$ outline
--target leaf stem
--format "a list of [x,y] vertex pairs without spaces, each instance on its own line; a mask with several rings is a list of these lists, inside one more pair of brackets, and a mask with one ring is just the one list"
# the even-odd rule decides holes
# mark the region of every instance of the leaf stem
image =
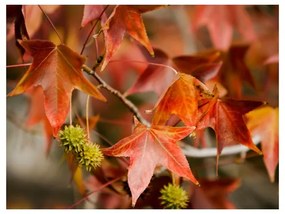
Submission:
[[86,102],[86,110],[85,115],[86,113],[86,124],[87,138],[89,139],[90,138],[89,123],[89,105],[90,97],[91,96],[87,95]]
[[100,21],[103,14],[105,12],[109,5],[105,6],[105,7],[100,14],[98,19],[97,20],[94,24],[87,37],[83,45],[82,49],[80,53],[80,55],[82,55],[89,39],[91,35],[98,23]]
[[72,98],[71,96],[70,103],[70,107],[69,118],[69,122],[71,126],[72,124]]
[[84,71],[96,79],[101,85],[101,87],[105,89],[120,99],[129,109],[136,117],[141,123],[148,127],[150,127],[150,123],[145,119],[144,119],[135,105],[130,101],[123,96],[123,94],[109,85],[93,70],[86,65],[83,65],[82,68]]
[[44,15],[47,19],[53,29],[57,35],[57,36],[59,39],[62,45],[63,41],[60,36],[53,23],[49,17],[45,12],[39,4],[38,6]]

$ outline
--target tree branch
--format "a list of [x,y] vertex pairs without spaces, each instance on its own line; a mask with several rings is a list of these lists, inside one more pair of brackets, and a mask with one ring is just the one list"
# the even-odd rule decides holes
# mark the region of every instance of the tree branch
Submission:
[[[207,148],[199,149],[189,145],[183,144],[182,147],[183,153],[188,157],[197,158],[201,158],[216,157],[217,155],[217,148],[215,147],[211,148]],[[241,153],[246,152],[250,150],[248,147],[241,145],[234,145],[225,147],[224,148],[220,156],[232,155]],[[252,138],[254,144],[256,145],[260,143],[260,138],[257,136],[256,136]]]
[[83,65],[82,67],[83,71],[84,71],[96,79],[101,85],[101,87],[105,89],[120,99],[125,105],[125,106],[129,108],[129,109],[141,123],[148,127],[150,127],[150,123],[144,118],[142,116],[136,106],[130,101],[124,97],[122,93],[112,87],[108,84],[93,70],[86,65]]

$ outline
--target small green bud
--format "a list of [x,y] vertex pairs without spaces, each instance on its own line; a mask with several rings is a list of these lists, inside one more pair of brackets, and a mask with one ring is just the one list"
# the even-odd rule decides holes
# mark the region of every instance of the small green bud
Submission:
[[85,166],[87,171],[91,171],[92,169],[100,166],[104,157],[103,158],[103,154],[100,149],[100,148],[97,144],[93,144],[89,142],[84,145],[82,150],[77,157],[77,158],[79,162],[82,166]]
[[165,209],[177,209],[186,208],[188,203],[189,199],[186,192],[179,186],[171,184],[168,184],[168,186],[164,186],[164,188],[159,192],[162,194],[160,198],[158,198],[162,200],[161,203]]

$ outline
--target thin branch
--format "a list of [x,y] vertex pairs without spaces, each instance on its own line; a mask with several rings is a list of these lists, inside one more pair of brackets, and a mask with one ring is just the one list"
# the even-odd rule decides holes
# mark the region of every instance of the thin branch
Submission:
[[63,41],[60,36],[53,23],[49,17],[45,12],[39,4],[38,6],[44,15],[47,19],[53,29],[57,35],[57,36],[59,39],[62,44],[63,42]]
[[141,123],[148,127],[150,127],[150,123],[146,120],[144,119],[135,105],[130,101],[123,96],[123,94],[109,85],[93,70],[86,65],[83,65],[82,68],[84,71],[93,77],[100,83],[102,88],[104,88],[108,91],[113,94],[121,100],[129,109],[136,117]]
[[125,62],[129,63],[132,62],[130,63],[135,63],[146,64],[160,67],[164,67],[169,69],[173,71],[175,74],[176,76],[178,73],[178,71],[172,67],[164,64],[156,63],[142,61],[136,60],[112,60],[108,63],[110,64],[111,63],[127,63]]
[[6,66],[6,68],[12,68],[25,67],[29,66],[33,63],[25,63],[21,64],[9,65]]
[[110,5],[107,5],[100,14],[98,19],[97,20],[94,24],[87,37],[83,45],[82,49],[80,53],[81,56],[82,54],[83,53],[89,39],[92,33],[97,25],[101,19],[101,17],[108,7]]
[[[199,149],[189,145],[183,144],[182,147],[183,153],[188,157],[197,158],[201,158],[216,157],[217,155],[217,148],[207,148]],[[232,155],[237,154],[244,152],[246,152],[250,150],[249,148],[242,145],[234,145],[225,147],[224,148],[220,156]],[[256,135],[253,139],[253,143],[256,145],[260,143],[260,138],[257,136]]]
[[125,175],[118,177],[108,182],[101,186],[97,189],[88,193],[88,194],[81,199],[76,202],[69,207],[67,208],[70,209],[74,208],[79,205],[86,200],[87,200],[90,195],[101,190],[106,187],[122,178]]

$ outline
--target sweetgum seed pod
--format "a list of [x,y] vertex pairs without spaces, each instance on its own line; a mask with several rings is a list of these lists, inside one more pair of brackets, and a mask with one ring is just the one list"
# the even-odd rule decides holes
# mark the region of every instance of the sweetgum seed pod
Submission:
[[92,168],[95,168],[100,166],[102,162],[103,158],[103,154],[100,149],[100,148],[97,144],[93,144],[89,142],[83,146],[83,150],[77,158],[80,164],[85,167],[87,171],[91,171]]
[[59,137],[60,141],[66,152],[73,151],[77,153],[82,151],[83,145],[87,143],[86,135],[83,129],[78,125],[75,126],[75,127],[72,125],[68,126],[65,126],[64,130],[61,130],[59,133]]
[[186,208],[189,200],[187,193],[179,186],[171,184],[168,184],[168,186],[164,186],[162,190],[160,191],[161,195],[159,199],[161,199],[161,206],[162,204],[164,208],[169,209],[177,209]]

